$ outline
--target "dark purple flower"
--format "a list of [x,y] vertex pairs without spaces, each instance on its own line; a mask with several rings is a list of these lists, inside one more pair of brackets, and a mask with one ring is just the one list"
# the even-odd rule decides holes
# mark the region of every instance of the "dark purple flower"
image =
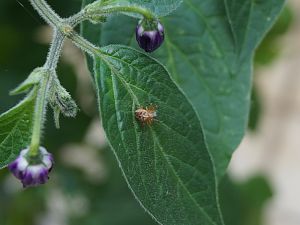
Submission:
[[36,186],[47,182],[49,178],[48,175],[52,168],[54,162],[52,154],[48,153],[46,149],[40,146],[39,151],[39,155],[33,159],[31,159],[28,153],[29,149],[22,150],[19,155],[17,159],[8,165],[9,170],[13,173],[15,177],[19,179],[22,183],[24,187]]
[[153,28],[148,29],[146,28],[147,24],[143,22],[145,21],[141,21],[138,25],[136,29],[136,39],[140,47],[143,49],[147,52],[152,52],[156,50],[156,49],[160,47],[164,40],[164,29],[162,25],[159,21],[152,22],[150,26],[148,23],[148,26]]

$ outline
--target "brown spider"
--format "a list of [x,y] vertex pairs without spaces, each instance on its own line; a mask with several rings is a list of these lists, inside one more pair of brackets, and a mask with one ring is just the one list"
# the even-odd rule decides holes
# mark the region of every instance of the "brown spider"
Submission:
[[153,123],[154,119],[157,116],[156,107],[157,106],[151,105],[150,106],[145,108],[141,107],[139,108],[135,111],[135,115],[136,119],[140,121],[144,126],[144,124],[151,125]]

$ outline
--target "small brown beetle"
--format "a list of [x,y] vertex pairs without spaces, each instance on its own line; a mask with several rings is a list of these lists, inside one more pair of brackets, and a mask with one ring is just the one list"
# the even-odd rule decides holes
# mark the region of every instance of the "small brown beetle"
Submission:
[[157,116],[156,107],[153,105],[150,106],[145,108],[141,107],[139,108],[135,111],[135,115],[136,119],[140,121],[144,126],[144,124],[151,125],[153,123],[154,119]]

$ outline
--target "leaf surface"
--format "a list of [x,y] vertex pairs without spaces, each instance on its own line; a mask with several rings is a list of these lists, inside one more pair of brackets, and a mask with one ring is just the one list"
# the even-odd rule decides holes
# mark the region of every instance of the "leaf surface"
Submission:
[[144,7],[149,9],[153,12],[158,16],[165,16],[177,9],[182,2],[182,0],[129,0],[130,3],[136,4]]
[[[152,216],[161,224],[180,225],[184,224],[197,225],[218,225],[223,224],[219,209],[216,190],[216,178],[213,164],[205,143],[201,126],[194,109],[169,76],[167,70],[157,61],[146,55],[128,47],[122,46],[109,46],[102,49],[105,55],[96,56],[94,68],[95,74],[94,76],[103,125],[108,139],[115,154],[126,179],[130,187],[137,199]],[[145,125],[135,118],[135,111],[140,108],[152,106],[156,107],[157,116],[151,125]]]
[[27,147],[30,141],[32,129],[33,117],[35,99],[33,92],[17,105],[8,111],[0,115],[0,169],[6,166],[16,158],[21,150]]
[[[171,75],[183,90],[194,106],[202,122],[205,136],[216,166],[218,177],[222,177],[225,172],[232,155],[244,135],[248,122],[252,77],[252,60],[255,48],[274,22],[283,6],[284,0],[185,0],[175,12],[162,19],[166,32],[166,38],[163,47],[158,50],[154,56],[166,65]],[[100,26],[95,27],[84,23],[83,32],[86,37],[98,45],[117,44],[131,45],[137,48],[134,32],[137,20],[124,16],[111,17],[108,22]]]

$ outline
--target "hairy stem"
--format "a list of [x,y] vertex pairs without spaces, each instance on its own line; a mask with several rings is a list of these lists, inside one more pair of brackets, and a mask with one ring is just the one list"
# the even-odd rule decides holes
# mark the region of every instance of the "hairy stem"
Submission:
[[40,140],[41,133],[44,116],[46,108],[46,95],[48,87],[49,82],[51,78],[49,71],[46,71],[43,78],[38,87],[38,95],[36,99],[34,117],[33,133],[32,134],[30,148],[29,152],[30,156],[37,156],[39,152]]
[[82,10],[72,16],[66,19],[66,21],[71,27],[75,27],[76,26],[87,19],[85,13],[85,12],[86,11]]
[[[44,76],[38,86],[38,94],[35,105],[34,119],[33,130],[29,153],[31,157],[38,156],[42,129],[44,122],[48,100],[48,96],[50,85],[56,75],[55,71],[63,44],[65,37],[67,37],[72,40],[74,44],[93,57],[96,55],[100,56],[104,53],[98,48],[75,32],[73,29],[77,24],[88,18],[88,10],[83,10],[72,16],[66,19],[61,19],[45,1],[46,0],[30,0],[31,3],[46,22],[53,27],[54,31],[53,39],[46,62],[43,67],[44,69]],[[116,12],[132,12],[141,14],[148,18],[153,18],[153,15],[146,10],[142,8],[131,6],[115,6],[113,7],[109,7],[101,11],[100,9],[101,14],[106,14]]]
[[61,49],[64,41],[64,37],[57,29],[54,33],[54,36],[44,68],[44,76],[38,87],[38,95],[36,99],[34,115],[34,119],[33,130],[31,141],[29,154],[33,157],[38,155],[41,135],[41,131],[43,127],[47,104],[47,96],[53,76],[55,76],[55,70],[60,54]]
[[150,11],[144,8],[138,6],[132,5],[120,5],[104,7],[97,7],[97,5],[92,3],[92,4],[86,6],[85,11],[87,19],[88,18],[90,18],[94,16],[104,15],[114,13],[121,13],[119,12],[128,13],[135,13],[141,15],[145,18],[152,20],[156,18],[154,14]]
[[45,69],[54,71],[56,68],[61,52],[61,51],[65,37],[64,36],[59,30],[55,29],[54,30],[53,39],[49,51],[46,62],[44,66]]
[[71,31],[67,37],[78,47],[93,57],[93,56],[98,54],[102,52],[101,51],[100,48],[99,48],[88,41],[81,36],[77,33],[75,31]]
[[30,0],[30,2],[43,19],[50,25],[53,27],[55,27],[62,22],[62,20],[54,11],[44,0]]

